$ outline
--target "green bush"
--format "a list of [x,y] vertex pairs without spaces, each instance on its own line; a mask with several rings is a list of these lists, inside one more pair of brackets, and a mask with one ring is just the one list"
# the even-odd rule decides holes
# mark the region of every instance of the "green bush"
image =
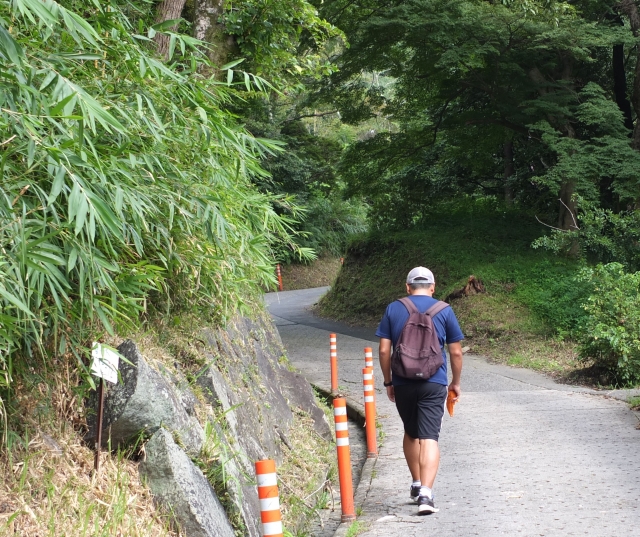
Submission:
[[558,259],[543,259],[533,263],[529,263],[521,267],[521,271],[517,278],[520,284],[515,288],[514,293],[517,299],[547,324],[556,335],[563,337],[572,337],[580,325],[584,322],[586,314],[582,306],[592,290],[592,286],[586,281],[576,281],[577,264]]
[[599,365],[610,371],[615,381],[628,385],[640,382],[640,272],[626,273],[622,265],[616,262],[582,270],[579,279],[594,285],[594,291],[588,299],[584,306],[588,316],[583,326],[581,337],[581,356],[585,359],[593,359]]

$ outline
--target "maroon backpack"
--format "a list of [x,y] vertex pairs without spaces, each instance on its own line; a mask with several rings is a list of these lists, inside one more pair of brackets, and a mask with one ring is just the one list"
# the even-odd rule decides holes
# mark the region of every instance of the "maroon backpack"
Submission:
[[443,364],[442,352],[437,333],[431,318],[450,305],[440,300],[424,313],[420,313],[416,306],[407,296],[399,300],[409,312],[409,318],[404,326],[394,349],[391,359],[391,367],[394,374],[400,377],[411,379],[422,379],[426,380],[433,376]]

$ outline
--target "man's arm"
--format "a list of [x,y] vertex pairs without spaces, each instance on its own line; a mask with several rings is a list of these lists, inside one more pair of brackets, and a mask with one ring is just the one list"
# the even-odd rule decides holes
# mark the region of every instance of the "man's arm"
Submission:
[[454,400],[458,399],[461,393],[460,382],[463,363],[463,357],[461,343],[457,342],[448,344],[448,346],[452,375],[452,380],[449,386],[449,390],[455,391],[456,396]]
[[[380,338],[379,353],[379,361],[385,383],[391,383],[391,339]],[[394,386],[387,386],[386,388],[388,397],[390,401],[395,402]]]

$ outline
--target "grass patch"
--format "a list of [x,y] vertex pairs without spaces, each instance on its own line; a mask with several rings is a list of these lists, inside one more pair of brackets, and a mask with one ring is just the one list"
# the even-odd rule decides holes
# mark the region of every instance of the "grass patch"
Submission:
[[341,266],[340,259],[331,257],[322,257],[308,264],[291,264],[282,266],[282,277],[284,290],[293,290],[329,286],[333,284],[340,270]]
[[319,437],[313,427],[313,420],[306,413],[294,409],[294,422],[289,432],[288,439],[292,449],[284,448],[284,462],[278,469],[278,473],[283,524],[291,535],[300,537],[308,535],[308,528],[313,518],[318,515],[318,510],[328,508],[331,500],[331,484],[336,480],[337,468],[334,455],[334,444]]
[[139,482],[137,463],[127,460],[122,453],[112,454],[102,452],[100,475],[93,476],[94,452],[84,444],[76,428],[81,422],[77,400],[67,387],[77,379],[74,374],[61,368],[59,372],[49,376],[49,384],[40,383],[29,389],[24,385],[18,387],[12,410],[21,416],[20,436],[10,431],[9,446],[0,452],[0,535],[47,536],[108,536],[125,535],[133,537],[177,536],[171,528],[169,515],[154,507],[150,491]]
[[362,533],[367,529],[366,525],[362,522],[356,520],[350,525],[345,534],[345,537],[354,537]]
[[513,297],[503,294],[492,295],[482,294],[455,300],[452,305],[466,337],[464,345],[469,346],[472,353],[487,356],[496,362],[516,367],[523,367],[535,370],[566,381],[574,371],[578,370],[585,365],[578,359],[577,344],[568,339],[564,339],[550,331],[546,325],[525,306],[517,302]]
[[631,410],[640,410],[640,396],[633,396],[635,397],[630,397],[627,401],[630,406]]

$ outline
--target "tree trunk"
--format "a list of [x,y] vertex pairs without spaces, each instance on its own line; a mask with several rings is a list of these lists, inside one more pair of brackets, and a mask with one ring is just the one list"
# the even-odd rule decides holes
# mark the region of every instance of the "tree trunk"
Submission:
[[206,53],[213,63],[219,67],[227,63],[231,56],[238,52],[234,38],[226,33],[223,25],[219,23],[219,19],[223,13],[224,0],[196,0],[195,5],[195,10],[194,33],[196,38],[204,42],[210,43],[212,46]]
[[514,201],[514,193],[512,185],[509,182],[510,177],[514,174],[513,145],[513,141],[509,140],[503,144],[504,164],[504,190],[505,202],[507,206],[512,206]]
[[[558,227],[564,230],[578,230],[576,216],[577,203],[574,198],[577,183],[575,178],[567,178],[560,188],[560,204],[558,220]],[[573,76],[573,62],[571,58],[566,58],[563,66],[562,81],[571,81]],[[576,132],[570,120],[566,120],[564,127],[566,133],[566,137],[572,139],[576,138]],[[577,256],[579,252],[579,243],[574,239],[569,251],[569,255]]]
[[[640,30],[640,13],[634,0],[622,0],[617,4],[618,10],[629,18],[631,30],[634,36],[638,37]],[[636,62],[632,92],[631,99],[631,103],[638,119],[640,116],[640,47],[637,47],[636,58]],[[633,132],[632,147],[637,150],[640,150],[640,121],[637,120]]]
[[[156,24],[161,23],[168,20],[172,20],[180,18],[181,14],[187,0],[163,0],[158,6],[156,20],[155,19]],[[166,35],[158,32],[154,38],[156,43],[158,52],[168,60],[170,38]]]
[[627,94],[626,75],[624,61],[624,44],[613,45],[612,61],[613,65],[614,91],[616,102],[623,113],[624,117],[624,125],[631,132],[633,129],[633,124],[631,104],[628,99]]

